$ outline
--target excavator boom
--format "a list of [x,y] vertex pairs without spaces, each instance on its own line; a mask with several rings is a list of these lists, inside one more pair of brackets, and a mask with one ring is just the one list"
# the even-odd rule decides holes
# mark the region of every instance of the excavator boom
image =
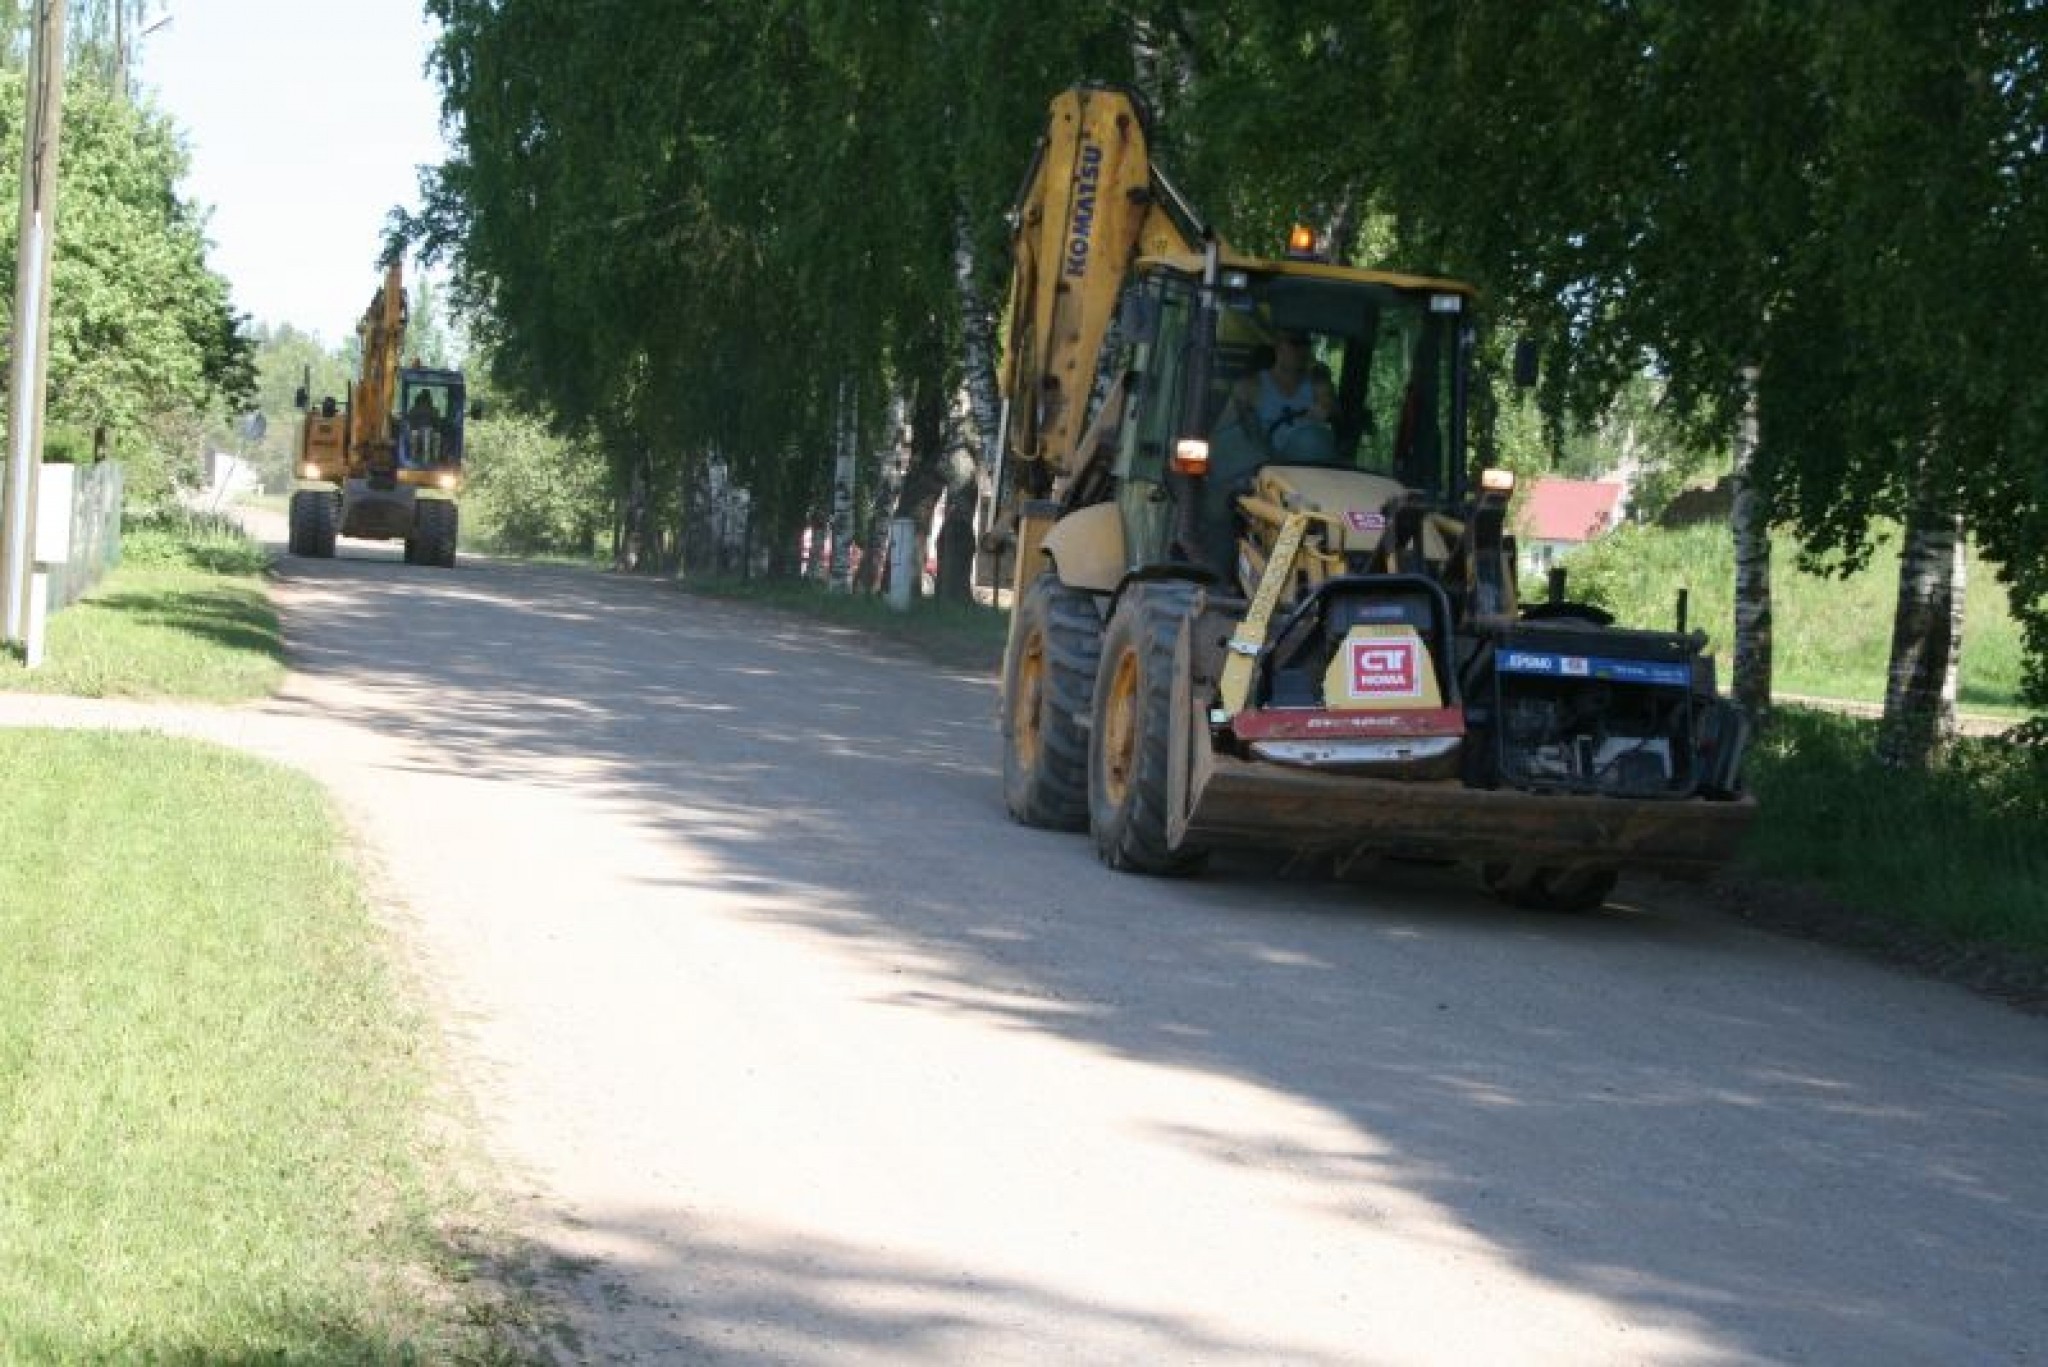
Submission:
[[387,266],[384,282],[372,300],[357,328],[361,349],[361,372],[350,403],[351,447],[362,461],[370,466],[388,465],[393,442],[389,420],[394,400],[407,317],[401,265],[395,261]]
[[1039,145],[1012,219],[1014,264],[1001,388],[1007,404],[1006,454],[1010,459],[1043,463],[1054,477],[1070,473],[1121,288],[1137,258],[1196,252],[1204,230],[1185,201],[1154,166],[1148,147],[1147,117],[1133,92],[1114,86],[1080,85],[1061,93],[1052,103],[1047,133]]

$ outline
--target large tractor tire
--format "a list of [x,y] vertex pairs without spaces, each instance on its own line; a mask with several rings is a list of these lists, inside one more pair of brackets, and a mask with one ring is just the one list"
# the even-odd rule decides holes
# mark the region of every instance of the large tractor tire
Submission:
[[1524,871],[1505,864],[1487,864],[1482,870],[1482,880],[1488,891],[1503,902],[1526,909],[1563,913],[1589,912],[1602,907],[1618,883],[1618,871],[1602,868],[1563,869],[1544,867]]
[[323,491],[304,490],[292,494],[289,507],[288,549],[292,554],[310,558],[332,558],[335,552],[339,514],[337,496]]
[[1062,584],[1050,571],[1033,580],[1016,606],[1015,648],[1006,664],[1003,693],[1004,785],[1006,803],[1013,818],[1027,826],[1078,831],[1088,826],[1088,725],[1104,627],[1090,595]]
[[1125,591],[1106,628],[1094,691],[1089,750],[1089,821],[1098,856],[1113,869],[1165,875],[1190,873],[1205,863],[1206,851],[1188,846],[1172,847],[1167,833],[1171,802],[1171,746],[1175,728],[1188,726],[1189,691],[1180,676],[1188,664],[1187,638],[1195,609],[1193,584],[1164,581],[1135,584]]
[[405,540],[405,558],[408,563],[452,569],[455,565],[459,525],[459,515],[456,503],[442,499],[423,499],[416,507],[414,535]]

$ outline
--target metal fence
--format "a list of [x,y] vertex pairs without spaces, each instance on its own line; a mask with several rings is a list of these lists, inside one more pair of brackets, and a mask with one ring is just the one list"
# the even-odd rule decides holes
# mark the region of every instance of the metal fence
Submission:
[[120,558],[124,475],[120,463],[105,461],[75,467],[71,522],[70,558],[66,564],[49,567],[49,609],[52,613],[80,599]]

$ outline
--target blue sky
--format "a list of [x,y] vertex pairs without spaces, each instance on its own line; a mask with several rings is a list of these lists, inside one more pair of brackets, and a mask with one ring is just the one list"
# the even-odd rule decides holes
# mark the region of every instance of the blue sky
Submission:
[[209,207],[210,264],[230,281],[235,308],[265,323],[290,323],[333,344],[349,334],[380,281],[375,260],[389,209],[417,204],[417,166],[443,160],[436,85],[422,68],[434,34],[418,0],[172,0],[152,7],[151,23],[166,12],[170,21],[139,41],[137,92],[168,114],[183,132],[193,165],[183,194]]

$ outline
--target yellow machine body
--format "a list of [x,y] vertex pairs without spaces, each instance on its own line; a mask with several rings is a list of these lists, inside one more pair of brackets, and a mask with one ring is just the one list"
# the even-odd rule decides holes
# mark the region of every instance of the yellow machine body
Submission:
[[1006,804],[1027,824],[1087,828],[1110,865],[1157,873],[1189,867],[1209,845],[1247,843],[1283,851],[1447,857],[1483,864],[1496,893],[1537,905],[1596,903],[1624,866],[1699,874],[1728,858],[1754,810],[1739,786],[1747,723],[1717,694],[1699,633],[1626,630],[1583,604],[1522,602],[1507,514],[1512,481],[1465,463],[1477,297],[1463,282],[1294,256],[1269,260],[1233,251],[1208,229],[1151,158],[1149,116],[1131,91],[1087,84],[1057,95],[1012,220],[1014,268],[1006,318],[997,547],[1015,554],[1003,705]]

